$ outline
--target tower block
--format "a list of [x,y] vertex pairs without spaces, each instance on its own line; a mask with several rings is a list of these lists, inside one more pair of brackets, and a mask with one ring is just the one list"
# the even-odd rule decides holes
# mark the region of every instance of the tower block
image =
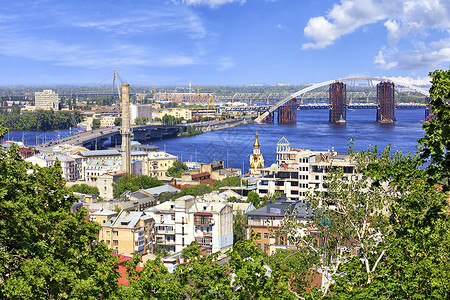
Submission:
[[122,87],[122,133],[121,131],[122,139],[122,171],[126,173],[131,174],[131,148],[130,139],[131,135],[130,126],[130,113],[129,90],[129,84],[123,84]]
[[336,82],[329,85],[329,102],[330,106],[329,111],[329,123],[347,123],[346,116],[346,107],[347,109],[346,100],[346,85],[341,82]]
[[395,123],[395,92],[394,83],[390,82],[380,82],[377,86],[377,123]]

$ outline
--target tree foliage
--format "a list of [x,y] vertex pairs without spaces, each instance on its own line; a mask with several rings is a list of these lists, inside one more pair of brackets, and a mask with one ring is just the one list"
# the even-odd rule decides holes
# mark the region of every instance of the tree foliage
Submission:
[[233,216],[233,243],[235,244],[239,241],[245,240],[246,232],[246,226],[247,222],[246,221],[246,217],[241,210],[237,210],[237,211]]
[[92,120],[92,130],[95,130],[100,128],[100,119],[95,118],[95,119]]
[[96,242],[100,226],[96,223],[84,220],[88,212],[84,209],[74,213],[69,212],[75,200],[68,192],[61,174],[61,168],[58,162],[53,167],[41,168],[24,161],[20,158],[17,146],[12,146],[9,152],[1,153],[0,171],[0,298],[29,299],[74,298],[107,298],[116,293],[118,274],[115,269],[117,265],[116,259],[111,256],[106,244]]
[[33,112],[25,112],[21,114],[20,112],[15,112],[0,114],[0,126],[8,128],[11,130],[38,131],[45,131],[61,129],[68,129],[75,126],[82,121],[82,117],[80,111],[68,112],[70,111],[56,111],[39,109]]
[[136,117],[134,121],[136,125],[146,125],[148,121],[147,117]]
[[113,183],[113,196],[118,199],[124,192],[129,191],[134,192],[140,189],[146,189],[155,187],[163,185],[163,183],[157,179],[146,175],[140,176],[132,174],[125,174],[115,183]]
[[184,163],[178,160],[175,160],[171,167],[169,168],[167,172],[167,176],[179,178],[181,178],[181,175],[189,168]]
[[92,194],[99,195],[99,191],[97,187],[90,186],[86,184],[75,184],[69,188],[69,191],[74,192],[85,194]]

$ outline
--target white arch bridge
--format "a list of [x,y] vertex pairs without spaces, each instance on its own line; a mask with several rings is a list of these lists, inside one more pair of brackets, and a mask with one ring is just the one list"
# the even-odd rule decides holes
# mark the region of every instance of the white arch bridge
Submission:
[[390,79],[383,77],[350,77],[346,78],[331,80],[320,83],[315,84],[301,90],[290,95],[274,105],[270,106],[268,110],[255,119],[256,123],[261,123],[271,114],[276,110],[286,104],[291,100],[301,96],[307,93],[316,89],[336,83],[351,82],[362,80],[367,80],[369,86],[373,86],[372,81],[383,83],[382,82],[392,83],[399,86],[405,87],[411,90],[419,93],[425,96],[425,97],[429,97],[429,92],[426,90],[421,88],[414,85],[408,84],[394,79]]

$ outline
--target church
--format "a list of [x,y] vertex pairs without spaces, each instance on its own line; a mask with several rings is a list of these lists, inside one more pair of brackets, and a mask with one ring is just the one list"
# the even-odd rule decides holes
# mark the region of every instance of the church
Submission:
[[256,133],[256,137],[255,141],[253,145],[253,153],[250,157],[250,162],[249,173],[252,175],[261,175],[261,171],[264,167],[264,157],[260,150],[261,150],[261,146],[258,139],[258,133]]

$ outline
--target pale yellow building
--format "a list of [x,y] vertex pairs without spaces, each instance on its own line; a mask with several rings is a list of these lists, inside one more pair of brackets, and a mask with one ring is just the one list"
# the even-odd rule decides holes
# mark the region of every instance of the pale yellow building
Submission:
[[173,163],[177,160],[176,156],[166,153],[162,151],[157,151],[148,153],[148,157],[147,170],[149,176],[156,177],[159,179],[166,179],[166,173],[170,167],[172,167]]
[[86,120],[86,130],[92,130],[92,126],[94,118],[95,119],[99,119],[100,121],[100,128],[106,128],[115,127],[114,122],[118,115],[104,115],[96,114],[91,117],[87,117]]
[[[114,254],[136,254],[141,255],[155,252],[154,223],[154,219],[143,212],[131,211],[124,211],[122,210],[117,217],[112,217],[102,224],[102,228],[99,234],[99,240],[103,240],[113,251]],[[99,218],[97,214],[95,218]],[[102,218],[100,222],[104,222]]]
[[153,118],[157,118],[161,119],[166,115],[172,116],[176,118],[183,118],[186,120],[192,119],[192,110],[188,108],[170,108],[166,109],[158,110],[153,111]]

